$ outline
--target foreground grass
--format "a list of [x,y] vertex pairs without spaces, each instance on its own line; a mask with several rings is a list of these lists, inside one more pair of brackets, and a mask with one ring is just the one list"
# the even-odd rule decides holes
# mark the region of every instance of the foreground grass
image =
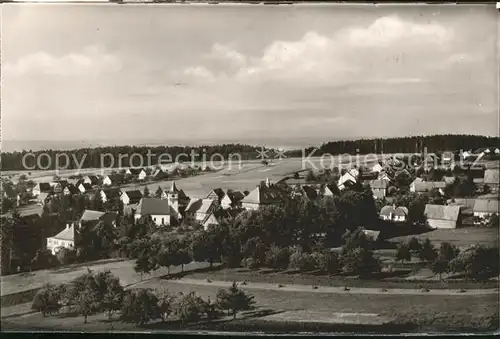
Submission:
[[367,280],[355,279],[351,277],[321,275],[315,272],[303,273],[292,271],[277,271],[266,269],[256,270],[242,269],[244,268],[234,269],[221,268],[221,269],[208,272],[190,272],[185,275],[186,278],[205,280],[208,278],[212,280],[231,281],[242,281],[289,285],[292,284],[309,285],[328,286],[336,287],[341,286],[378,288],[398,288],[419,289],[423,288],[436,289],[485,289],[498,288],[498,281],[482,282],[461,282],[430,280],[425,282],[404,280],[405,274],[412,274],[408,271],[403,271],[395,272],[393,277],[382,279]]
[[[125,324],[116,320],[109,324],[104,314],[89,317],[89,324],[83,324],[83,317],[63,315],[44,318],[41,314],[35,314],[2,320],[3,330],[26,329],[34,330],[85,331],[95,331],[180,330],[192,330],[201,329],[217,331],[264,331],[268,332],[317,331],[335,331],[354,332],[381,331],[385,332],[396,331],[402,326],[401,331],[417,332],[426,331],[484,331],[494,329],[498,315],[498,295],[482,296],[473,296],[461,295],[447,296],[375,295],[347,295],[301,292],[291,292],[275,290],[248,290],[255,298],[256,304],[260,309],[278,312],[273,317],[273,321],[267,321],[265,317],[244,317],[240,314],[236,321],[225,320],[212,324],[191,324],[183,327],[176,322],[164,324],[157,323],[138,328],[132,324]],[[305,311],[308,319],[315,319],[326,314],[339,313],[375,313],[394,319],[393,326],[375,329],[358,325],[350,326],[326,324],[301,324],[290,320],[286,312]],[[209,297],[214,300],[218,290],[217,286],[197,286],[174,283],[167,280],[155,279],[140,285],[140,288],[166,288],[173,294],[188,293],[193,291],[205,299]]]

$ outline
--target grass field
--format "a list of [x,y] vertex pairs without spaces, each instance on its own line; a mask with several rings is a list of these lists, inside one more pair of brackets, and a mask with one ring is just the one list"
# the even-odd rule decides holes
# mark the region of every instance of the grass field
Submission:
[[352,287],[377,288],[418,289],[425,287],[432,289],[483,289],[498,288],[498,281],[492,281],[484,283],[478,282],[451,281],[447,280],[442,281],[428,269],[423,269],[416,272],[409,270],[397,270],[372,280],[363,280],[353,277],[331,276],[312,272],[308,273],[301,273],[294,271],[278,271],[266,269],[257,270],[237,269],[230,269],[223,268],[207,272],[190,272],[185,275],[185,278],[205,280],[208,278],[212,280],[229,281],[236,281],[240,282],[245,280],[248,282],[278,284],[290,285],[294,284],[301,285],[309,285],[341,287],[346,286]]
[[456,229],[438,229],[418,235],[403,236],[390,239],[391,242],[407,242],[410,238],[415,237],[421,240],[428,238],[434,245],[438,246],[445,241],[455,245],[460,248],[464,248],[474,244],[479,244],[491,246],[499,246],[499,230],[492,228],[458,228]]
[[[402,321],[409,319],[421,326],[440,327],[445,330],[459,326],[468,327],[476,327],[488,317],[493,317],[498,314],[498,295],[492,296],[412,296],[390,295],[341,295],[301,292],[293,292],[265,290],[254,290],[249,291],[255,298],[257,305],[260,309],[289,312],[273,314],[273,322],[284,323],[292,321],[297,312],[308,314],[303,320],[322,318],[335,314],[344,313],[373,313],[385,317]],[[107,323],[105,314],[89,317],[89,324],[84,325],[82,317],[55,316],[44,318],[39,313],[8,319],[2,321],[3,330],[26,328],[32,330],[41,329],[83,331],[138,330],[133,325],[125,324],[115,321],[111,324]],[[160,283],[156,280],[141,284],[140,288],[166,288],[174,294],[194,292],[206,299],[210,297],[213,301],[219,288],[212,286],[196,286],[174,283],[164,280]],[[146,330],[167,330],[173,328],[167,324],[162,326],[147,326]],[[265,325],[261,322],[253,323],[253,330],[262,330]],[[237,320],[233,325],[239,324]],[[239,329],[244,331],[245,327]],[[265,317],[259,320],[266,320]],[[189,326],[183,329],[190,329]]]

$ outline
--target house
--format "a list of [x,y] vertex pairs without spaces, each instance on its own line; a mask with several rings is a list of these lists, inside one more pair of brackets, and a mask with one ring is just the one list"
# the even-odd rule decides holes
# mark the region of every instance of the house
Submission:
[[497,199],[476,199],[475,202],[473,209],[473,215],[476,217],[484,218],[485,217],[496,214],[497,216],[499,213],[499,205],[500,201]]
[[377,199],[382,199],[386,196],[388,185],[389,184],[387,180],[377,179],[379,180],[370,180],[369,184],[372,190],[374,198]]
[[461,206],[445,205],[439,205],[427,204],[425,207],[424,214],[430,227],[436,229],[453,229],[459,227],[461,224],[461,215],[460,211],[462,207]]
[[499,186],[499,169],[497,168],[495,169],[486,169],[484,173],[484,184],[489,187],[492,192],[498,192]]
[[325,184],[327,185],[322,185],[319,190],[319,195],[324,196],[333,196],[338,195],[339,191],[338,187],[336,185],[330,184]]
[[454,155],[453,152],[449,152],[443,152],[441,159],[443,165],[448,166],[452,163],[454,159]]
[[51,195],[51,193],[43,192],[39,194],[38,195],[36,199],[37,203],[42,206],[46,204],[50,199]]
[[379,181],[380,180],[384,180],[390,183],[392,180],[392,179],[389,175],[388,173],[384,172],[380,172],[378,176]]
[[80,219],[78,224],[81,228],[83,222],[92,222],[96,223],[99,221],[103,221],[112,225],[116,227],[116,223],[117,215],[119,215],[115,212],[105,212],[93,210],[87,210],[89,209],[85,210]]
[[372,167],[371,171],[374,172],[379,173],[383,171],[384,169],[384,168],[380,162],[378,163],[377,163]]
[[206,230],[211,226],[215,226],[219,225],[219,222],[213,213],[209,215],[203,223],[202,225],[205,230]]
[[129,168],[128,170],[127,168],[126,174],[132,175],[133,177],[137,177],[137,179],[142,180],[144,180],[147,176],[147,174],[145,170],[141,168]]
[[80,183],[78,187],[78,188],[82,194],[83,193],[84,193],[88,191],[92,190],[92,185],[88,183]]
[[226,194],[225,195],[221,201],[221,207],[224,209],[228,209],[232,207],[236,207],[241,205],[241,202],[245,196],[244,195],[243,193],[239,191],[227,190]]
[[155,180],[159,180],[164,179],[168,176],[167,172],[163,171],[163,169],[159,168],[158,168],[152,172],[151,177]]
[[145,216],[150,216],[153,221],[158,227],[163,225],[167,226],[172,224],[173,219],[177,219],[176,218],[175,214],[170,205],[168,200],[159,198],[146,198],[142,198],[139,203],[135,212],[135,220]]
[[251,209],[256,210],[263,206],[277,204],[281,203],[284,197],[282,191],[273,185],[267,180],[266,183],[262,182],[254,189],[247,195],[243,198],[242,203],[242,207],[245,209]]
[[99,178],[95,175],[89,175],[84,177],[83,178],[83,183],[88,184],[91,186],[97,185],[99,181]]
[[99,193],[101,197],[101,201],[105,203],[110,200],[117,198],[120,198],[121,194],[121,192],[118,188],[114,189],[110,188],[112,189],[103,189],[99,190]]
[[102,181],[102,185],[106,186],[110,186],[114,183],[113,182],[110,176],[108,175],[107,175],[103,177]]
[[220,188],[215,188],[207,195],[206,199],[210,199],[215,201],[220,205],[222,201],[222,199],[226,196],[226,192],[224,192],[224,190]]
[[67,224],[65,229],[53,236],[47,238],[47,243],[46,245],[47,249],[51,251],[53,255],[57,254],[61,248],[74,249],[75,245],[75,228],[74,224]]
[[48,183],[42,182],[44,183],[39,183],[32,189],[32,193],[34,196],[38,196],[41,193],[50,193],[52,192],[52,188],[49,183]]
[[139,202],[143,196],[141,191],[139,190],[128,190],[130,191],[125,191],[121,194],[120,199],[123,203],[124,205],[133,204],[139,203]]
[[301,196],[310,200],[315,200],[318,196],[318,192],[316,189],[309,185],[296,185],[292,192],[291,193],[291,197],[293,198],[299,196]]
[[[410,185],[410,192],[422,193],[426,192],[431,191],[435,189],[439,190],[442,195],[444,193],[443,189],[446,187],[446,183],[443,181],[423,181],[422,179],[418,178],[417,177]],[[416,179],[421,179],[419,180]]]
[[71,195],[80,193],[80,190],[76,186],[72,184],[68,184],[63,190],[63,195]]
[[192,198],[190,201],[185,211],[186,218],[186,222],[191,223],[195,223],[203,225],[214,211],[217,209],[217,204],[215,200],[211,199],[198,199]]
[[397,207],[393,205],[389,205],[382,207],[382,208],[379,214],[380,219],[385,220],[399,222],[404,222],[407,220],[408,216],[408,210],[406,207],[402,206]]
[[357,182],[358,174],[359,176],[359,171],[355,168],[354,168],[347,171],[339,178],[338,182],[338,186],[340,190],[342,190],[346,187],[348,182],[355,183]]
[[461,214],[464,215],[473,215],[473,210],[477,199],[473,198],[453,198],[448,200],[447,199],[447,204],[450,205],[461,206]]

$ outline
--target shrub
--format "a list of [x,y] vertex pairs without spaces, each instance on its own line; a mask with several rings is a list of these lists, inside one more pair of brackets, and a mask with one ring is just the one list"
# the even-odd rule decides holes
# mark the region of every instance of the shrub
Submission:
[[266,258],[265,263],[267,267],[279,269],[283,269],[287,268],[289,264],[290,256],[288,248],[280,248],[277,246],[272,246],[266,254]]
[[238,311],[251,309],[254,303],[254,297],[246,294],[243,290],[239,289],[235,281],[229,289],[220,289],[217,294],[217,299],[216,303],[220,309],[226,310],[230,310],[233,315],[233,319],[236,319],[236,315]]
[[47,283],[37,292],[33,300],[31,308],[34,310],[42,313],[44,317],[48,314],[59,311],[61,304],[61,297],[60,290],[55,286]]
[[334,252],[326,252],[322,253],[316,253],[316,258],[317,268],[322,272],[333,274],[338,274],[341,270],[341,264],[340,259],[338,253]]
[[130,322],[138,325],[142,325],[152,320],[161,318],[160,310],[158,306],[158,299],[150,289],[137,289],[129,292],[125,295],[121,311],[121,320],[125,322]]
[[250,269],[254,269],[259,267],[258,262],[253,258],[250,257],[248,258],[243,259],[241,263],[243,267]]
[[199,321],[207,310],[207,303],[200,297],[195,294],[195,292],[191,292],[180,299],[176,307],[176,313],[182,322],[186,322]]
[[72,249],[65,248],[61,248],[57,254],[57,258],[59,261],[60,265],[65,265],[72,264],[76,262],[76,250]]
[[315,259],[311,254],[303,252],[301,249],[296,249],[290,254],[289,261],[289,267],[303,271],[311,270],[316,268],[316,264]]

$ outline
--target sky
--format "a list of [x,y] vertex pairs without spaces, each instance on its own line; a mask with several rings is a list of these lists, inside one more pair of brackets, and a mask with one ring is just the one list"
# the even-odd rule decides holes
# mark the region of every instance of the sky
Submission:
[[475,6],[430,5],[396,6],[300,5],[274,6],[252,5],[202,5],[24,4],[4,4],[1,9],[2,41],[2,140],[46,140],[62,142],[88,142],[99,139],[125,144],[137,140],[150,140],[168,143],[174,140],[193,143],[235,141],[290,144],[294,139],[320,142],[342,138],[381,137],[450,133],[499,135],[498,115],[499,13],[492,4]]

